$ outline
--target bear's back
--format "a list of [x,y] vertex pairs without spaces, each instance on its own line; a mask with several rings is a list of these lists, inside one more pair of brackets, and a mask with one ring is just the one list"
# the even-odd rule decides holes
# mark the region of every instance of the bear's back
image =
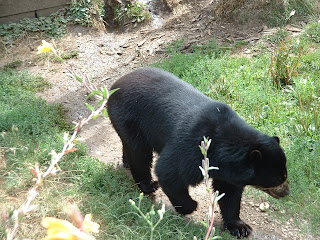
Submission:
[[142,133],[150,144],[157,150],[161,150],[165,143],[169,141],[172,135],[183,134],[180,129],[190,129],[190,131],[200,122],[202,118],[209,118],[210,123],[217,122],[224,122],[224,118],[237,117],[231,108],[224,103],[213,100],[203,94],[192,86],[172,74],[157,68],[140,68],[120,78],[112,87],[112,89],[120,88],[110,98],[108,104],[108,110],[111,120],[114,125],[119,124],[120,122],[140,129]]

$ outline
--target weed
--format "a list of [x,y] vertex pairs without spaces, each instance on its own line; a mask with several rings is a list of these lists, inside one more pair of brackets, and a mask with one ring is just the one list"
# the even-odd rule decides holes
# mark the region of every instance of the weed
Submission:
[[70,50],[72,51],[62,53],[61,56],[61,58],[65,60],[68,59],[76,58],[78,56],[79,52],[75,50]]
[[280,87],[283,85],[289,85],[293,83],[293,77],[296,77],[298,74],[298,69],[301,64],[300,59],[302,52],[302,50],[299,46],[298,49],[291,43],[287,43],[283,41],[275,49],[271,57],[271,63],[269,68],[269,72],[272,77],[274,85]]
[[72,0],[71,5],[69,10],[71,14],[68,18],[69,21],[73,21],[75,23],[83,25],[92,25],[94,26],[98,24],[99,26],[98,22],[102,22],[102,18],[104,17],[104,4],[103,0]]
[[141,209],[141,202],[143,198],[143,194],[142,192],[139,196],[138,206],[131,198],[129,201],[131,204],[135,209],[141,216],[149,226],[150,228],[150,240],[152,240],[154,235],[154,232],[156,228],[160,223],[163,219],[163,216],[165,212],[165,204],[163,203],[161,209],[157,210],[159,217],[155,223],[155,213],[154,206],[152,206],[150,211],[145,214]]
[[232,97],[232,92],[230,86],[226,80],[226,76],[222,75],[212,83],[209,91],[210,95],[214,98],[222,98],[229,99],[229,101]]
[[114,21],[121,25],[125,25],[131,23],[139,23],[151,19],[151,16],[149,12],[145,10],[145,5],[139,2],[132,2],[134,3],[121,4],[117,5],[114,10]]

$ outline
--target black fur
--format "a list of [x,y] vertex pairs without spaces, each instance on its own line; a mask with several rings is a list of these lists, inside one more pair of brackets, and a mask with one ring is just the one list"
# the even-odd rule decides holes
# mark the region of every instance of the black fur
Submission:
[[150,172],[153,150],[160,154],[155,169],[160,185],[178,212],[184,214],[192,213],[197,208],[197,203],[189,196],[188,187],[199,183],[204,179],[199,168],[203,157],[198,146],[205,136],[212,138],[212,142],[208,152],[211,166],[219,167],[219,170],[210,170],[210,177],[214,179],[214,189],[226,194],[219,202],[225,226],[234,235],[240,237],[249,235],[252,230],[250,226],[241,221],[239,217],[241,198],[244,186],[251,185],[267,188],[278,186],[286,181],[286,159],[277,137],[270,137],[253,128],[243,121],[229,106],[224,103],[212,100],[187,83],[167,72],[154,68],[143,68],[134,71],[122,77],[113,85],[112,89],[120,88],[110,98],[107,106],[109,115],[112,123],[123,143],[123,163],[130,167],[133,177],[142,191],[146,193],[153,193],[158,186],[157,182],[153,182]]

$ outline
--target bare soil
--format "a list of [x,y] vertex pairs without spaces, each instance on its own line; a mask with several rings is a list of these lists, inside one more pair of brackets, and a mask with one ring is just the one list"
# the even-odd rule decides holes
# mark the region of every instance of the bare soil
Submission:
[[[83,76],[87,76],[98,87],[105,86],[109,88],[116,79],[135,68],[145,65],[166,57],[165,50],[168,42],[184,39],[182,50],[188,52],[193,44],[202,44],[215,37],[221,43],[231,43],[238,40],[248,41],[249,45],[239,51],[241,55],[250,53],[248,47],[258,42],[266,31],[265,25],[256,18],[243,24],[239,24],[228,18],[218,19],[213,12],[215,1],[201,0],[182,4],[177,1],[171,6],[172,12],[153,12],[155,20],[138,27],[128,26],[121,29],[107,29],[107,32],[99,32],[78,26],[69,27],[69,33],[64,37],[56,41],[59,50],[63,52],[74,50],[79,52],[78,57],[67,61],[73,63],[78,73]],[[36,55],[36,48],[40,43],[41,39],[25,39],[22,44],[8,49],[1,54],[1,66],[17,60],[23,60],[23,68],[27,68],[31,73],[39,74],[52,84],[52,88],[46,90],[38,95],[50,103],[57,102],[62,103],[68,109],[67,118],[71,121],[77,121],[82,117],[86,116],[90,113],[84,104],[88,92],[82,85],[69,76],[63,64],[55,62],[47,58],[42,58]],[[267,201],[264,193],[260,193],[258,197],[254,198],[247,194],[243,197],[241,213],[242,219],[251,225],[254,231],[250,239],[270,239],[274,240],[297,239],[320,239],[320,238],[304,232],[294,225],[292,217],[289,221],[282,222],[269,214],[260,210],[259,205]],[[122,148],[119,138],[108,120],[100,118],[92,121],[81,132],[84,144],[88,145],[89,154],[104,162],[114,164],[115,167],[121,166]],[[190,189],[193,198],[197,200],[199,204],[197,211],[187,217],[197,222],[205,219],[208,206],[208,200],[204,186],[200,186]],[[162,191],[158,189],[155,201],[165,201],[168,207],[172,206]],[[217,211],[216,226],[219,227],[221,223],[221,217]],[[275,211],[271,205],[269,211]],[[284,210],[278,214],[286,214]]]

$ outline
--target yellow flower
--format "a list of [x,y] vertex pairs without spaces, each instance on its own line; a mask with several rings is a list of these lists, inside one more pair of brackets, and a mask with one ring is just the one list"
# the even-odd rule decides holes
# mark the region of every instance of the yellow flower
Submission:
[[82,224],[82,230],[86,232],[91,232],[98,233],[99,231],[99,229],[100,225],[96,223],[91,221],[92,219],[92,215],[90,214],[86,214],[84,220]]
[[47,217],[42,220],[41,224],[46,228],[47,228],[47,236],[42,240],[93,240],[96,239],[92,236],[86,233],[82,232],[68,221],[55,218]]
[[56,51],[51,43],[49,43],[44,40],[42,40],[42,45],[37,48],[38,50],[37,54],[38,53],[39,54],[45,52],[50,52],[50,51],[54,53],[56,53]]

